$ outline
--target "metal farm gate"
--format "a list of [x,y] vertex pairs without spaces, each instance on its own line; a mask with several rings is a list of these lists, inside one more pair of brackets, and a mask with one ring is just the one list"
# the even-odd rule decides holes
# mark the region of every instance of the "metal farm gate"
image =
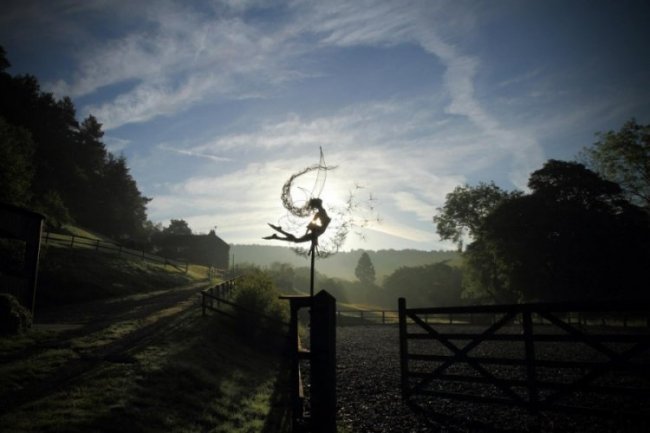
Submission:
[[[419,398],[457,400],[482,404],[496,404],[520,407],[533,414],[545,411],[606,415],[641,418],[647,415],[650,403],[650,303],[528,304],[442,308],[407,308],[405,299],[399,298],[399,333],[402,395],[406,402],[413,403]],[[448,325],[451,315],[456,325]]]

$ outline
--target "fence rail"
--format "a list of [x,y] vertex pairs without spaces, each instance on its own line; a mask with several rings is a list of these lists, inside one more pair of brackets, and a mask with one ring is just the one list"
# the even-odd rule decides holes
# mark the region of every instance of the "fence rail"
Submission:
[[[650,312],[650,302],[577,303],[569,304],[533,304],[439,308],[407,308],[405,299],[399,298],[399,317],[401,384],[403,398],[407,401],[423,396],[483,403],[495,403],[524,408],[531,413],[546,411],[599,414],[617,413],[637,417],[650,409],[650,333],[644,325],[632,328],[592,326],[586,327],[571,323],[570,318],[579,315],[598,323],[601,317],[633,317],[636,323],[646,325]],[[464,327],[443,325],[433,320],[428,324],[424,319],[451,315],[470,314],[476,317],[489,316],[489,320],[475,321],[484,324]],[[628,399],[612,405],[607,396],[613,395]]]
[[43,245],[54,245],[62,247],[75,248],[73,247],[91,249],[98,251],[112,253],[122,256],[122,255],[140,258],[146,261],[162,264],[165,266],[171,266],[179,270],[187,272],[190,264],[186,261],[181,261],[163,257],[145,252],[147,251],[128,248],[114,242],[75,235],[67,235],[49,232],[44,232],[41,237]]
[[[590,307],[588,303],[583,311],[577,311],[574,304],[562,304],[563,311],[556,311],[567,324],[594,327],[634,328],[643,327],[650,327],[650,313],[643,311],[641,307],[626,311],[622,311],[606,314],[593,314],[598,313],[596,304]],[[410,308],[409,311],[416,312],[425,323],[435,324],[462,325],[482,325],[495,323],[503,312],[503,306],[491,306],[442,307],[434,308]],[[397,325],[399,321],[399,311],[375,309],[371,310],[351,309],[341,309],[336,312],[339,323],[345,325]],[[534,312],[531,318],[537,325],[547,325],[552,324],[540,314]],[[557,304],[538,304],[543,309]],[[407,317],[408,323],[416,323],[411,319]],[[515,322],[519,321],[521,317],[516,317]]]

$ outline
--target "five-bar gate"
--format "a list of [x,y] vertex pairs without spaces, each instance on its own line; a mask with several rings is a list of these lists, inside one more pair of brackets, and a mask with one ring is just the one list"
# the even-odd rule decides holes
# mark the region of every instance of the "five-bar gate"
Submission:
[[[532,413],[543,411],[565,411],[571,413],[605,414],[613,412],[627,416],[640,416],[650,408],[650,333],[647,325],[650,314],[650,302],[629,303],[529,304],[443,308],[407,308],[405,299],[399,298],[399,322],[402,395],[407,402],[419,397],[450,399],[482,403],[498,403],[523,408]],[[473,317],[474,324],[448,326],[430,320],[437,315],[444,317],[455,315]],[[576,313],[585,318],[586,324],[570,324]],[[607,317],[609,324],[619,322],[621,326],[602,326],[602,317]],[[426,315],[430,318],[429,323],[422,319]]]

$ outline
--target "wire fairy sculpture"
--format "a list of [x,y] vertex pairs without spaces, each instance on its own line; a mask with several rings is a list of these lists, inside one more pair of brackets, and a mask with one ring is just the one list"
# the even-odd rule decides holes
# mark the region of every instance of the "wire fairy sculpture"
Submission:
[[[283,205],[292,216],[302,218],[308,217],[313,213],[312,219],[307,226],[305,233],[301,236],[297,236],[285,230],[280,226],[271,224],[267,224],[277,233],[264,237],[264,239],[275,240],[281,240],[295,243],[312,242],[308,254],[314,254],[318,246],[318,239],[327,229],[331,221],[331,219],[324,207],[322,201],[319,197],[323,189],[327,175],[327,171],[337,167],[328,167],[325,163],[323,152],[321,147],[320,152],[320,159],[318,164],[310,166],[291,176],[283,186],[281,198]],[[313,171],[317,171],[317,176],[308,201],[303,206],[299,206],[294,203],[292,192],[294,181],[301,176]]]
[[[344,206],[330,208],[330,213],[326,210],[320,197],[324,187],[328,172],[336,167],[330,167],[326,165],[321,147],[319,163],[305,168],[291,176],[284,184],[282,188],[281,198],[283,206],[287,211],[287,215],[283,218],[291,228],[284,228],[279,224],[268,224],[274,232],[270,235],[262,238],[269,240],[279,240],[296,244],[310,243],[309,249],[297,247],[293,250],[299,254],[311,256],[311,277],[310,292],[313,297],[315,256],[326,257],[339,251],[346,239],[350,231],[367,226],[372,221],[380,222],[379,218],[367,216],[359,219],[357,215],[362,208],[374,215],[374,199],[371,193],[366,201],[360,203],[355,197],[356,192],[350,192]],[[296,180],[309,173],[316,174],[314,184],[310,191],[305,188],[296,186]],[[302,206],[299,201],[294,200],[293,193],[296,189],[301,190],[306,197]],[[295,234],[304,223],[304,218],[312,217],[302,235]],[[330,231],[323,242],[321,237],[329,227]],[[357,185],[356,190],[364,188]]]

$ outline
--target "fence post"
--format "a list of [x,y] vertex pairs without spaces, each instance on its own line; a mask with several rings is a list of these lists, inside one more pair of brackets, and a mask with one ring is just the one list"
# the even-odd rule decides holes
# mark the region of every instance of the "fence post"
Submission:
[[70,247],[71,249],[74,245],[74,240],[75,236],[73,234],[71,237]]
[[312,318],[310,331],[311,337],[311,387],[312,391],[311,402],[311,408],[312,414],[311,425],[313,433],[336,433],[336,329],[335,325],[336,317],[336,299],[324,290],[313,297],[312,310]]
[[296,296],[289,295],[280,297],[280,299],[289,300],[290,312],[290,319],[288,336],[289,354],[291,365],[290,371],[291,377],[291,393],[292,423],[293,431],[296,432],[303,426],[301,423],[304,419],[304,396],[302,393],[302,386],[299,361],[301,357],[304,359],[310,359],[312,353],[299,353],[300,345],[300,341],[298,331],[298,312],[300,308],[308,307],[311,303],[311,298],[307,296]]
[[205,317],[206,313],[205,295],[205,292],[203,291],[201,291],[202,299],[202,316]]
[[385,324],[385,312],[386,311],[382,310],[382,324]]
[[407,338],[406,309],[406,298],[399,298],[398,301],[399,336],[400,359],[401,381],[401,387],[402,397],[404,400],[408,399],[409,394],[408,387],[408,345]]
[[534,345],[532,314],[530,310],[527,309],[522,312],[522,319],[525,347],[526,364],[527,374],[527,385],[529,393],[529,411],[533,413],[538,413],[538,392],[536,378],[536,365]]
[[98,251],[100,243],[100,240],[98,239],[97,238],[96,243],[95,251]]

